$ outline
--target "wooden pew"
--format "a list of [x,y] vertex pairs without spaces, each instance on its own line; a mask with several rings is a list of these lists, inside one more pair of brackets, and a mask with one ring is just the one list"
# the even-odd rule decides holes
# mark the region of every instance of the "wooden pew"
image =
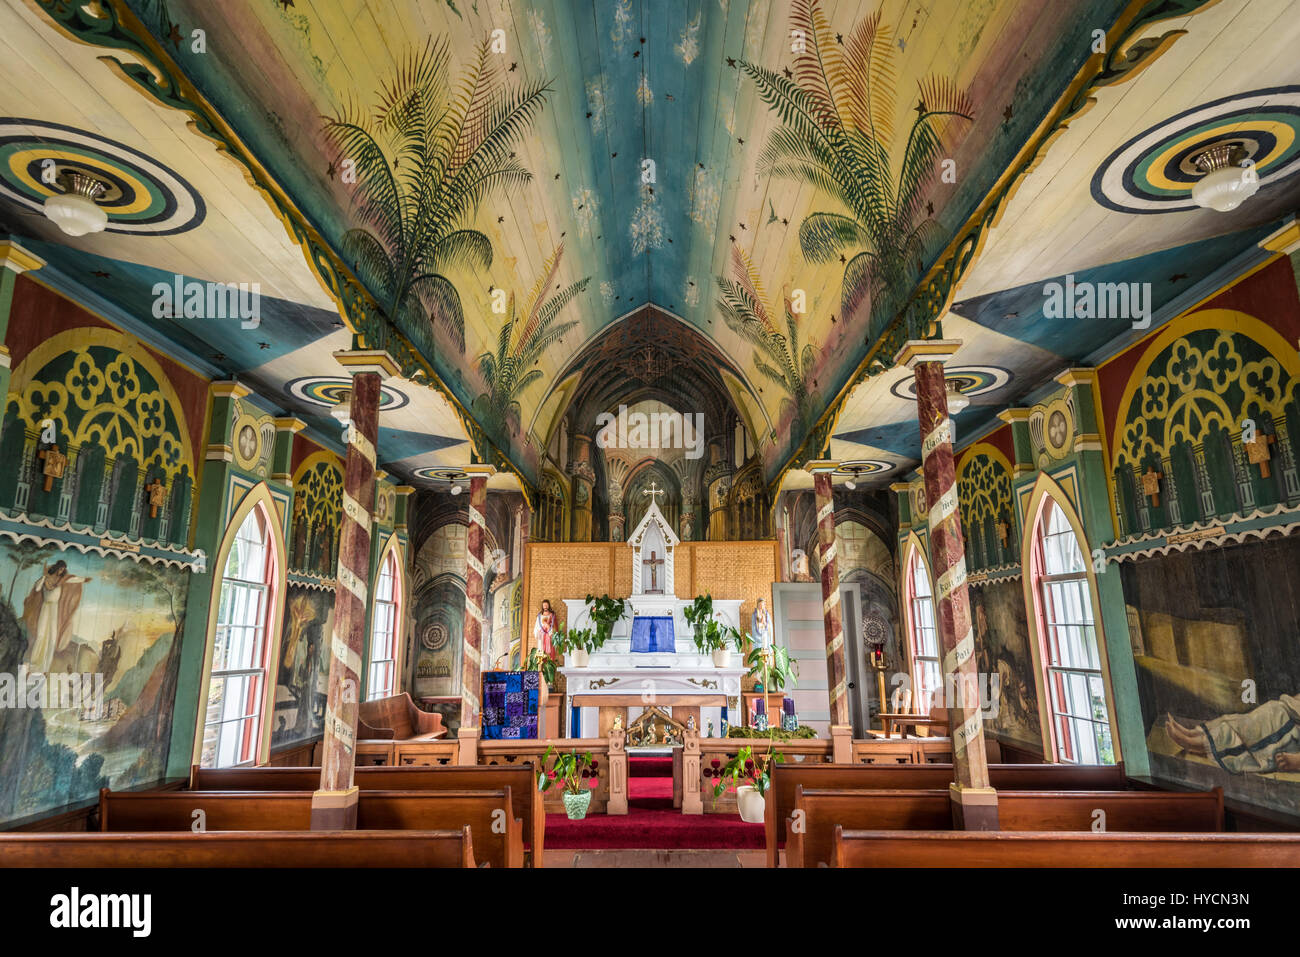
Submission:
[[514,816],[511,787],[486,790],[434,791],[368,791],[361,794],[358,809],[357,828],[372,830],[428,830],[437,825],[444,827],[448,821],[470,824],[479,858],[495,867],[522,868],[524,863],[522,821]]
[[1186,833],[976,832],[859,831],[836,826],[831,861],[833,867],[922,868],[1057,867],[1110,868],[1294,868],[1300,866],[1300,834]]
[[[268,830],[310,830],[311,792],[112,792],[105,788],[100,798],[100,825],[103,832],[191,830],[196,820],[195,812],[202,809],[205,831]],[[418,792],[362,792],[358,807],[358,830],[442,830],[470,825],[477,859],[494,867],[522,867],[523,858],[522,821],[514,817],[511,790],[507,788]]]
[[88,833],[0,835],[0,860],[4,867],[112,868],[475,868],[470,829],[467,825],[459,830],[403,831],[284,832],[280,831]]
[[[520,765],[423,767],[356,767],[353,782],[363,791],[477,790],[509,786],[514,804],[513,814],[523,822],[522,839],[531,857],[532,867],[542,867],[544,845],[545,813],[543,797],[537,788],[533,767],[529,762]],[[219,769],[207,769],[191,766],[190,791],[313,791],[319,788],[321,769],[310,767],[254,767]]]
[[[1007,831],[1088,831],[1092,827],[1094,811],[1104,811],[1107,832],[1221,832],[1223,827],[1222,790],[1217,788],[1208,792],[1096,791],[1079,792],[1009,791],[999,794],[999,825]],[[806,789],[798,784],[792,817],[787,822],[787,867],[827,867],[832,857],[835,826],[848,829],[937,831],[951,828],[951,807],[948,791],[874,791]]]
[[[807,788],[830,789],[867,789],[871,790],[946,789],[953,780],[952,764],[914,764],[846,765],[802,763],[782,763],[772,765],[772,780],[765,811],[767,866],[776,868],[779,857],[778,843],[784,833],[784,822],[793,807],[795,785],[802,784]],[[1015,764],[989,764],[991,786],[999,790],[1119,790],[1127,787],[1123,765]]]

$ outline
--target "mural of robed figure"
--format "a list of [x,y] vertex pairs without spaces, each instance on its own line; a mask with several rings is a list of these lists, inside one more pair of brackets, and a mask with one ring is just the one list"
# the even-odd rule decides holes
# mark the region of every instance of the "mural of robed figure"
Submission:
[[49,670],[58,651],[62,649],[71,636],[71,624],[82,599],[82,586],[93,579],[86,577],[77,577],[69,573],[66,562],[60,560],[44,568],[42,575],[24,602],[23,620],[32,644],[29,658],[30,670],[35,673],[43,673]]

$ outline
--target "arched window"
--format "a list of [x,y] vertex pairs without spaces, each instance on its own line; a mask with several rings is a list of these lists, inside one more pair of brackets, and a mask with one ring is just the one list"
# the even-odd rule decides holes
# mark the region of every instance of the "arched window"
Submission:
[[906,593],[913,693],[913,708],[918,713],[928,713],[934,694],[942,689],[936,618],[928,569],[918,549],[912,548],[907,568]]
[[401,584],[395,549],[388,549],[382,561],[374,595],[368,689],[367,700],[392,696],[396,691],[397,624],[399,620],[401,600]]
[[1084,764],[1114,764],[1114,757],[1105,686],[1086,563],[1076,534],[1061,506],[1049,495],[1045,497],[1035,528],[1032,557],[1033,588],[1041,654],[1056,761]]
[[251,508],[238,530],[222,571],[200,761],[202,767],[232,767],[256,762],[260,747],[268,665],[268,628],[275,568],[270,524],[261,505]]

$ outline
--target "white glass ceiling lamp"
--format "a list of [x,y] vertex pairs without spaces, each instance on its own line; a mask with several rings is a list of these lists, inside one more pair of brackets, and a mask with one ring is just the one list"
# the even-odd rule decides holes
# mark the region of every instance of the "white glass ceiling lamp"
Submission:
[[76,172],[66,172],[62,178],[67,185],[67,192],[53,194],[44,201],[44,214],[66,234],[76,237],[104,231],[108,218],[104,210],[98,206],[96,200],[107,188],[104,182],[87,175]]
[[970,405],[970,399],[962,393],[954,381],[950,379],[946,381],[946,396],[948,411],[950,416],[958,414]]
[[1226,143],[1213,146],[1198,155],[1193,162],[1206,174],[1192,187],[1192,199],[1199,206],[1222,212],[1231,211],[1257,192],[1259,185],[1258,175],[1252,163],[1242,164],[1246,158],[1245,153],[1237,143]]

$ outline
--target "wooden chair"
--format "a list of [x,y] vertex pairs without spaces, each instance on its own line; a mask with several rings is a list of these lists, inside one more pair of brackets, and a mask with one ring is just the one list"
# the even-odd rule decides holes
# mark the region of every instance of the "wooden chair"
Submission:
[[441,714],[423,712],[416,707],[408,693],[404,692],[394,696],[361,703],[359,707],[358,740],[402,740],[438,738],[446,734]]

